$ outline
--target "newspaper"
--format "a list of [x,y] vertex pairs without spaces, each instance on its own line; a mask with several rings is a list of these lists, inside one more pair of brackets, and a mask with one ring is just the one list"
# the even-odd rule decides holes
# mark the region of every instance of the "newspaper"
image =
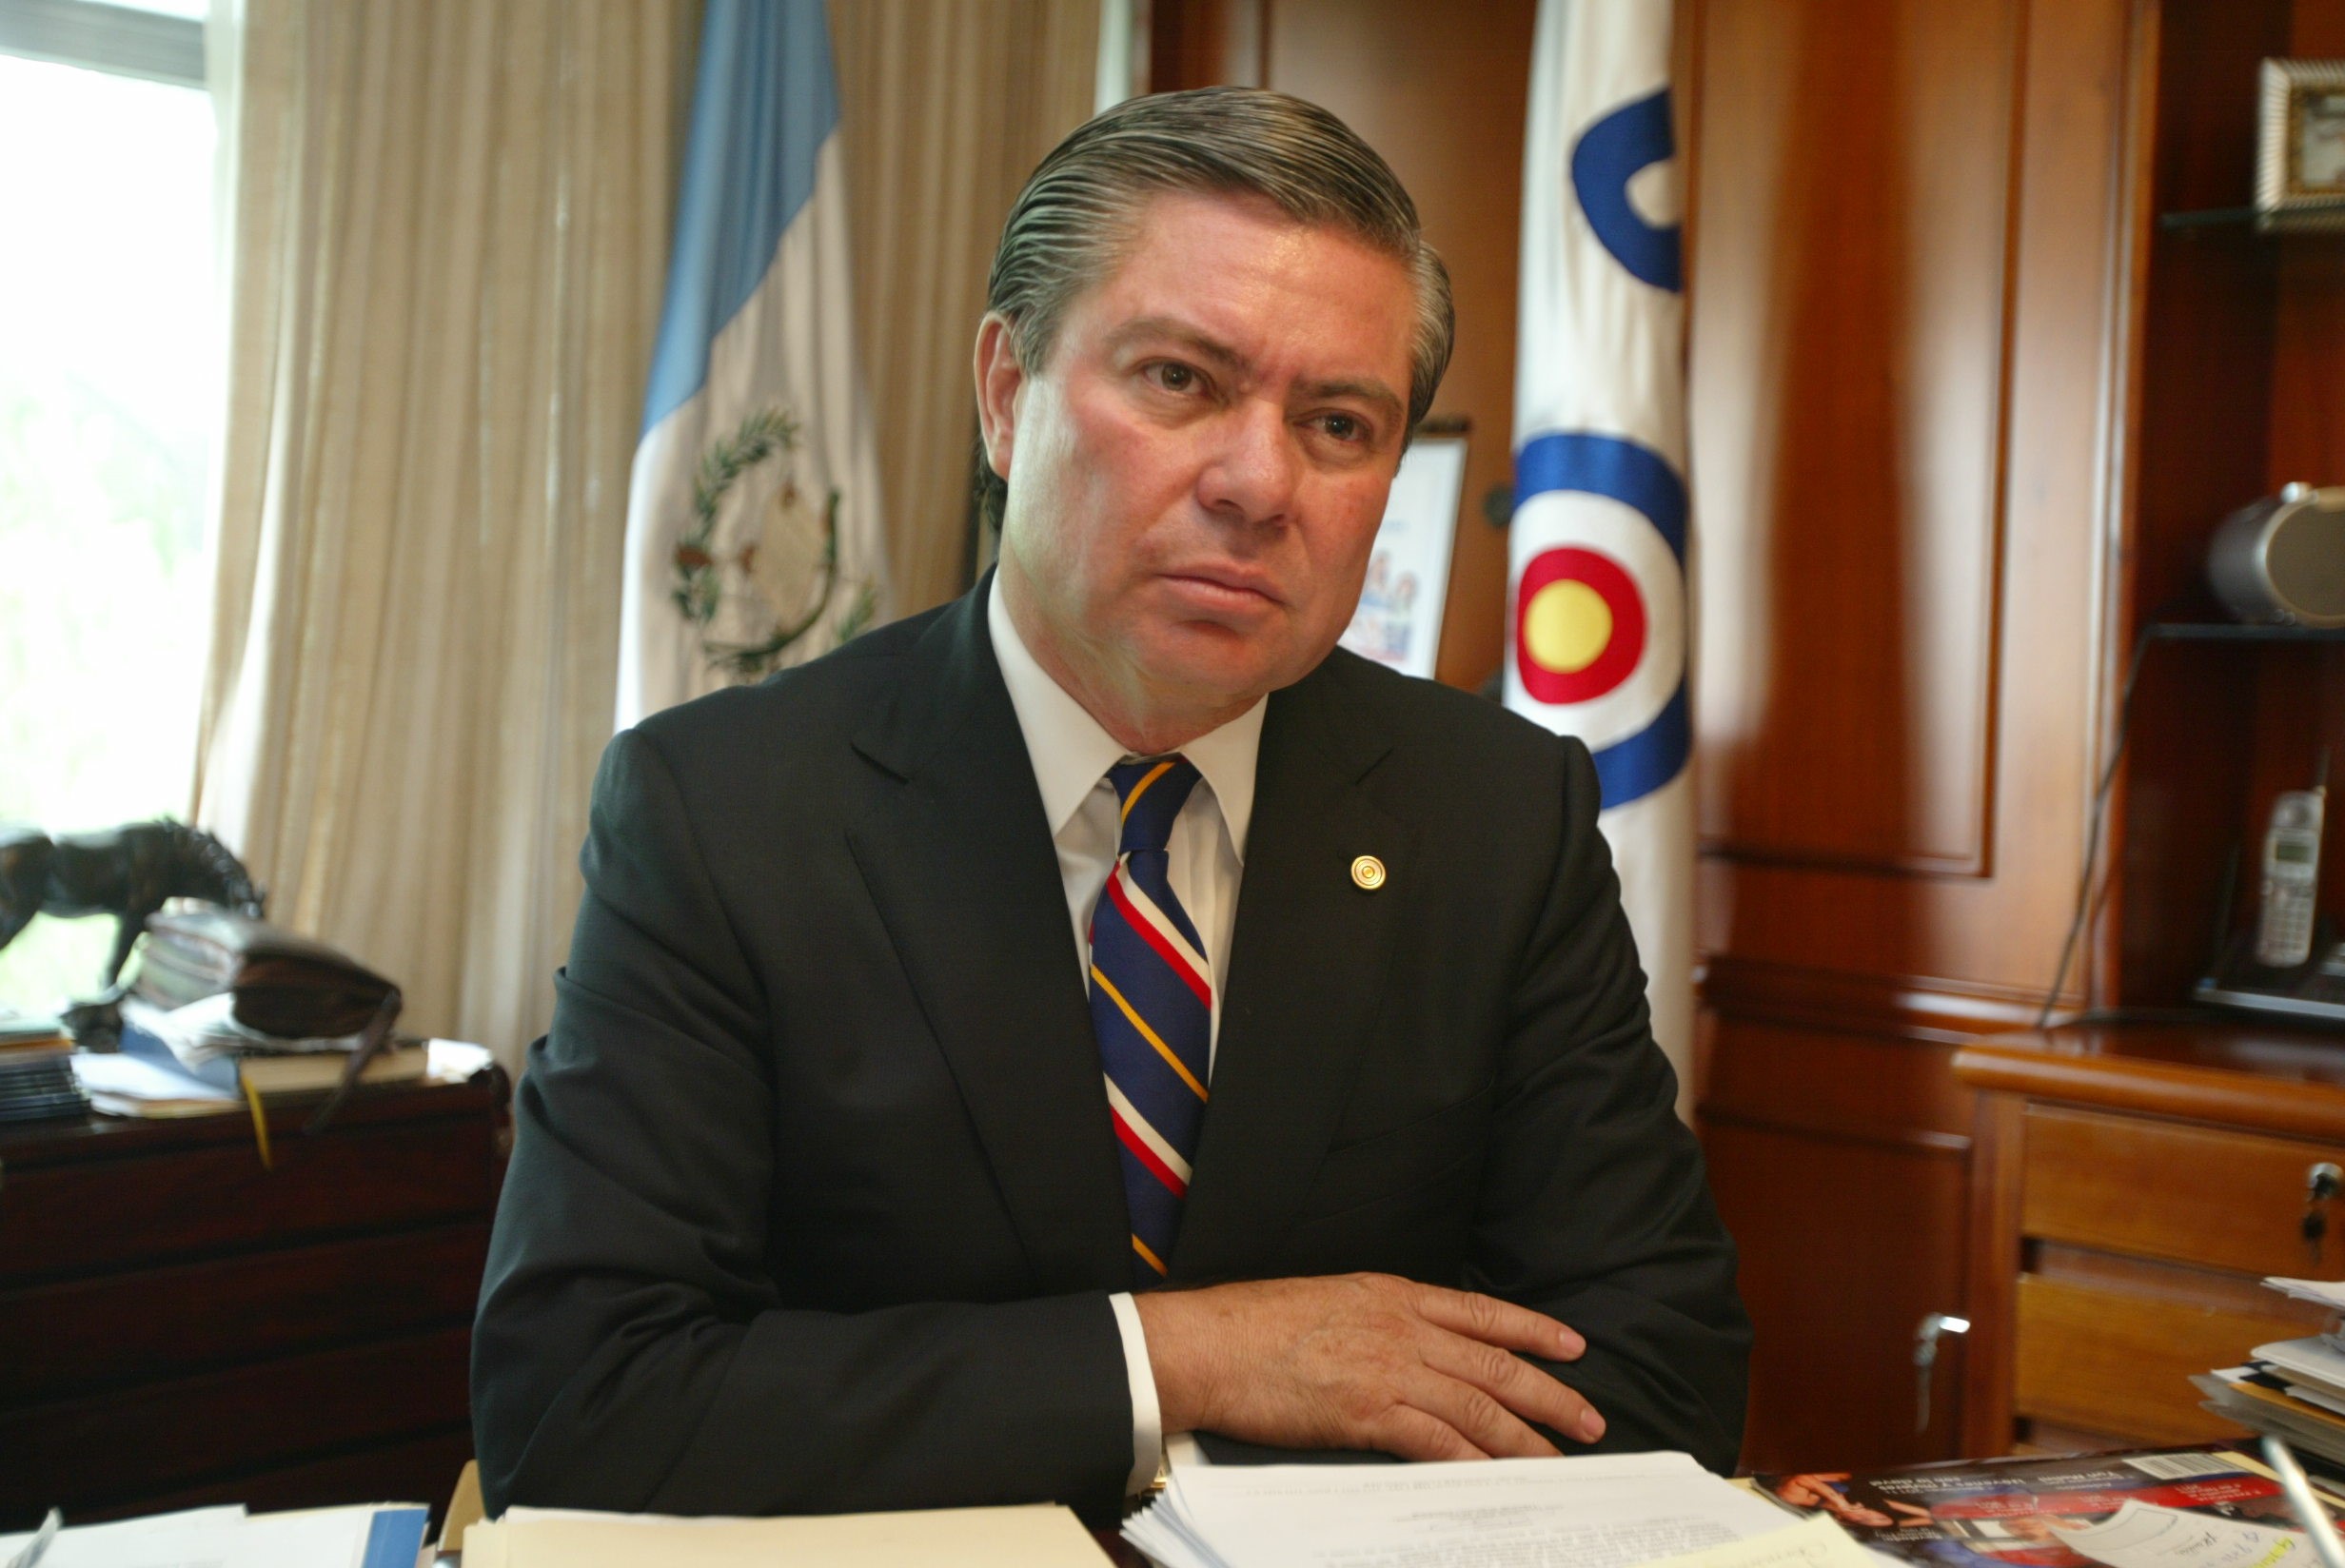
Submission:
[[1862,1545],[1933,1568],[2082,1568],[2118,1555],[2085,1550],[2133,1532],[2093,1532],[2132,1505],[2294,1533],[2298,1525],[2276,1480],[2245,1454],[2218,1445],[2052,1458],[2020,1458],[1870,1472],[1814,1472],[1753,1477],[1762,1494],[1805,1512],[1827,1513]]

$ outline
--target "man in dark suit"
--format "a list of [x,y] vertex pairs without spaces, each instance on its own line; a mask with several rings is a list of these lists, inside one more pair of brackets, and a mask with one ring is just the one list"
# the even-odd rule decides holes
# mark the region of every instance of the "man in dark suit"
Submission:
[[475,1338],[475,1421],[488,1501],[744,1514],[1061,1499],[1102,1515],[1153,1472],[1166,1431],[1429,1459],[1678,1446],[1723,1469],[1738,1448],[1748,1329],[1670,1069],[1653,1044],[1586,751],[1474,698],[1331,651],[1352,610],[1393,470],[1449,353],[1448,283],[1390,170],[1330,115],[1277,94],[1219,89],[1131,103],[1082,128],[1037,169],[1006,225],[975,365],[982,429],[1002,525],[1001,566],[969,596],[767,683],[672,709],[614,740],[597,781],[580,918],[551,1034],[532,1053]]

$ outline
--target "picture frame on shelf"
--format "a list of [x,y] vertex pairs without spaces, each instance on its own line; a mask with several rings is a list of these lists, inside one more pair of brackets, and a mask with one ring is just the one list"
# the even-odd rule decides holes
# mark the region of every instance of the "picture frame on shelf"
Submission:
[[2257,224],[2264,230],[2345,230],[2345,60],[2266,59],[2262,62],[2256,182]]

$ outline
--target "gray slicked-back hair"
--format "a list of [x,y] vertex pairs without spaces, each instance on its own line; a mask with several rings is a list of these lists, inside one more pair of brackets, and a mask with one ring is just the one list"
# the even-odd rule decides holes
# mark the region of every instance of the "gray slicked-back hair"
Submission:
[[[1414,204],[1384,160],[1332,113],[1301,99],[1266,89],[1218,87],[1133,98],[1100,114],[1069,135],[1030,175],[1005,223],[989,276],[988,307],[1007,319],[1017,362],[1032,370],[1046,364],[1069,303],[1119,266],[1143,207],[1160,194],[1211,194],[1263,197],[1300,223],[1331,226],[1408,265],[1414,282],[1418,319],[1412,335],[1409,422],[1411,431],[1429,410],[1453,351],[1454,317],[1448,269],[1423,238]],[[999,526],[1007,486],[991,469],[980,439],[975,455],[976,498],[988,521]]]

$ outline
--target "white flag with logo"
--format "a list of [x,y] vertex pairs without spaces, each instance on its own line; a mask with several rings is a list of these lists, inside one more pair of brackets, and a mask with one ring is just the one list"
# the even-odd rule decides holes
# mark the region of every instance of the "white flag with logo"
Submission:
[[885,612],[877,463],[852,336],[852,295],[835,83],[823,0],[708,0],[662,318],[630,487],[616,722],[623,729],[651,711],[822,653]]
[[1525,175],[1515,433],[1517,499],[1512,528],[1506,697],[1510,708],[1589,745],[1604,792],[1601,822],[1620,871],[1625,903],[1647,977],[1655,1036],[1679,1071],[1681,1113],[1690,1108],[1693,828],[1686,683],[1689,578],[1679,174],[1670,118],[1671,7],[1666,0],[1541,0],[1534,49]]

